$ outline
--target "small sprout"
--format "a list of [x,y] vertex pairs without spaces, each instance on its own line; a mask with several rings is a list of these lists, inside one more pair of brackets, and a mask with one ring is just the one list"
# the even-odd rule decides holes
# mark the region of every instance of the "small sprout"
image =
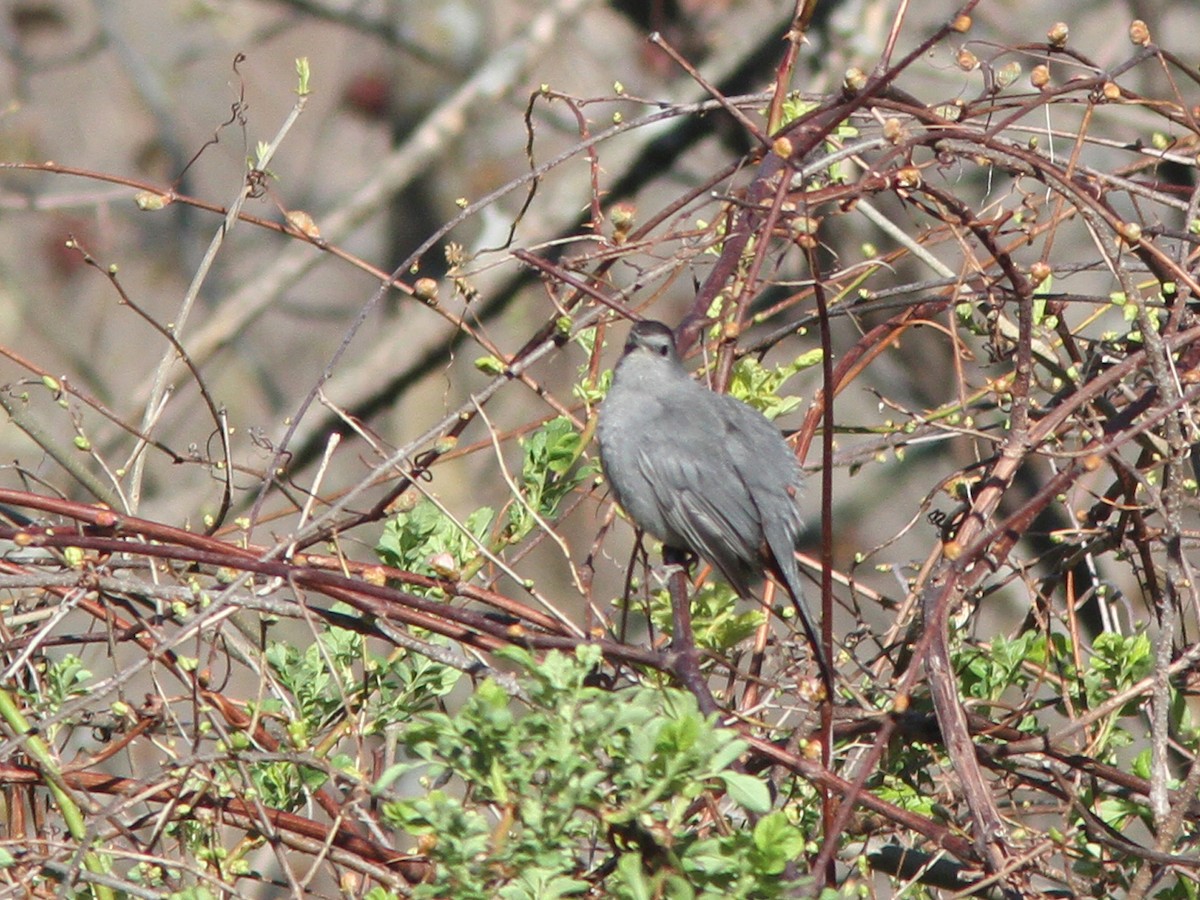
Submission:
[[909,189],[913,189],[917,187],[921,184],[921,174],[919,169],[914,166],[905,166],[897,171],[895,182],[898,187]]
[[1053,274],[1050,266],[1043,261],[1038,261],[1033,264],[1030,269],[1030,275],[1034,282],[1035,286],[1040,285]]
[[979,64],[977,56],[971,51],[965,48],[961,48],[956,55],[956,63],[960,69],[967,72],[972,71],[977,68]]
[[621,125],[623,122],[623,114],[619,111],[615,111],[612,116],[612,121],[614,125]]
[[785,160],[789,159],[793,153],[794,147],[792,142],[787,136],[781,136],[776,138],[772,145],[772,150],[776,155]]
[[289,227],[311,239],[320,239],[320,230],[311,215],[303,210],[293,210],[287,212],[285,218]]
[[1050,73],[1049,66],[1045,64],[1038,64],[1031,69],[1030,77],[1030,81],[1033,87],[1040,90],[1044,88],[1050,81]]
[[810,762],[818,762],[821,758],[822,749],[821,751],[820,741],[803,739],[798,744],[798,748],[802,756]]
[[235,583],[240,578],[240,572],[229,567],[221,566],[214,572],[214,577],[218,584],[227,585]]
[[1155,131],[1151,137],[1151,143],[1154,148],[1161,151],[1167,150],[1173,142],[1169,136],[1161,132]]
[[74,444],[77,449],[84,452],[87,452],[91,450],[92,446],[89,439],[83,435],[76,435],[74,439]]
[[1069,26],[1065,23],[1060,21],[1054,24],[1047,33],[1047,39],[1051,46],[1057,48],[1062,48],[1066,45],[1069,35]]
[[1134,45],[1145,47],[1151,42],[1151,36],[1148,26],[1144,20],[1136,19],[1130,23],[1129,30],[1129,36],[1130,40]]
[[883,130],[883,136],[890,143],[895,144],[899,142],[904,134],[904,129],[899,119],[892,117],[884,121]]
[[58,380],[49,375],[44,375],[42,378],[43,385],[49,390],[57,394],[61,391],[61,386]]
[[972,26],[972,20],[971,16],[964,14],[959,14],[951,24],[951,29],[958,33],[966,33]]
[[428,305],[433,306],[437,304],[438,284],[436,279],[425,277],[417,280],[414,284],[414,296]]
[[452,435],[446,435],[438,438],[435,442],[434,447],[435,452],[439,455],[443,455],[453,450],[458,445],[458,438]]
[[818,230],[821,220],[819,217],[806,216],[796,216],[791,221],[793,232],[797,234],[815,234]]
[[1021,74],[1022,70],[1020,63],[1014,60],[1006,64],[995,72],[995,83],[1000,90],[1008,87],[1017,81]]
[[460,570],[455,558],[449,553],[444,551],[434,555],[428,560],[428,564],[439,577],[451,580],[457,580],[460,575]]
[[631,202],[623,201],[613,205],[609,212],[609,219],[613,227],[613,241],[617,244],[623,244],[634,227],[636,222],[637,205]]
[[[152,191],[141,191],[134,195],[134,200],[139,209],[143,211],[157,211],[162,209],[171,203],[173,198],[167,195]],[[69,246],[73,242],[67,242]]]
[[78,569],[82,567],[85,559],[85,555],[83,549],[79,547],[65,547],[63,550],[63,557],[68,566],[73,569]]
[[461,209],[466,209],[469,205],[469,201],[464,197],[459,197],[455,199],[455,205]]
[[851,67],[845,73],[843,79],[843,87],[847,90],[853,93],[859,92],[866,86],[868,78],[865,72],[859,68],[855,67]]
[[493,375],[500,375],[505,371],[506,367],[504,363],[496,357],[491,355],[487,355],[477,358],[474,362],[475,367],[484,374]]
[[295,62],[295,67],[298,78],[297,95],[301,97],[305,97],[309,95],[311,91],[310,86],[310,65],[307,57],[298,57]]
[[962,106],[956,103],[941,104],[933,109],[934,113],[938,116],[948,121],[956,121],[962,116]]
[[1135,244],[1140,240],[1142,234],[1140,225],[1135,222],[1120,222],[1117,227],[1117,233],[1126,243]]
[[621,96],[625,94],[625,87],[622,82],[618,81],[614,81],[613,88],[615,94]]
[[817,235],[821,220],[820,218],[808,216],[795,216],[789,222],[791,233],[793,238],[799,246],[810,249],[817,246]]

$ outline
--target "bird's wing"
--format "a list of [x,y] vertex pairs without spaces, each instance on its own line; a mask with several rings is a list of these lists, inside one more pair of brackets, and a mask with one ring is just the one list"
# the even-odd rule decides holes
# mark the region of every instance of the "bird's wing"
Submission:
[[740,594],[748,594],[758,566],[750,562],[757,557],[763,534],[758,511],[727,446],[710,430],[686,453],[679,452],[676,441],[662,432],[643,442],[638,455],[639,468],[654,494],[654,499],[668,528],[693,550],[713,564]]

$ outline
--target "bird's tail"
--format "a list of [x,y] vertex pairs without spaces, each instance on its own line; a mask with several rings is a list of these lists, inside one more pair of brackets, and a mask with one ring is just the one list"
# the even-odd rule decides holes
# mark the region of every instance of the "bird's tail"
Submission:
[[795,559],[795,551],[790,542],[781,535],[772,535],[768,529],[767,541],[775,561],[775,573],[786,589],[800,619],[818,665],[828,696],[832,699],[834,695],[834,671],[829,658],[825,653],[817,623],[804,598],[798,570]]

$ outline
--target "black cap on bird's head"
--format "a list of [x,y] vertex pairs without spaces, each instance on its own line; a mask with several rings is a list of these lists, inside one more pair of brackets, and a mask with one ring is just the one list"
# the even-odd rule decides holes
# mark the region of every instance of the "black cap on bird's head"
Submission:
[[668,359],[678,359],[673,330],[662,322],[651,320],[644,320],[635,323],[630,330],[624,348],[624,354],[628,355],[634,352],[641,351]]

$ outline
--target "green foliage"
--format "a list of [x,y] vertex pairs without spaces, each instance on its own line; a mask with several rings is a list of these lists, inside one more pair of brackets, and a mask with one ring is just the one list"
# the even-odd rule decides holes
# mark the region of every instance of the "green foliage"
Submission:
[[57,711],[70,698],[88,694],[93,675],[85,668],[81,659],[73,654],[67,654],[62,659],[49,663],[44,678],[45,698],[48,704],[47,708],[52,712]]
[[[28,707],[39,715],[56,713],[70,700],[87,695],[91,689],[93,675],[83,664],[81,658],[73,654],[66,654],[61,659],[53,660],[43,658],[38,661],[39,675],[36,681],[36,689],[19,688],[16,693]],[[45,737],[52,742],[62,729],[62,723],[51,723],[45,727]]]
[[1025,684],[1029,680],[1023,667],[1027,661],[1039,667],[1043,665],[1046,657],[1044,637],[1036,632],[1027,632],[1010,641],[1003,636],[995,636],[985,653],[976,651],[965,655],[965,661],[959,665],[963,694],[967,697],[990,700],[999,700],[1006,690]]
[[[376,790],[384,790],[402,776],[418,773],[422,784],[444,786],[413,798],[387,801],[383,812],[394,825],[423,840],[434,866],[434,880],[413,890],[416,897],[513,898],[580,896],[599,878],[606,897],[778,897],[786,892],[778,876],[804,845],[803,835],[782,812],[768,813],[751,828],[743,821],[746,813],[766,813],[771,802],[764,782],[731,768],[747,745],[735,734],[701,715],[692,696],[682,691],[641,686],[614,693],[587,684],[600,659],[597,648],[581,647],[573,657],[553,652],[540,664],[524,651],[512,649],[505,654],[527,672],[528,707],[517,712],[510,697],[494,682],[484,681],[456,715],[429,712],[416,716],[400,737],[412,760],[387,771]],[[723,791],[737,819],[730,826],[700,829],[701,815],[713,806],[695,801]]]
[[493,530],[495,511],[489,507],[480,507],[460,523],[428,499],[421,500],[409,510],[398,513],[387,524],[375,550],[385,564],[407,571],[435,577],[469,578],[481,564],[485,551],[496,552],[525,538],[538,526],[538,521],[549,522],[557,515],[560,502],[582,483],[596,476],[596,466],[591,462],[580,463],[582,439],[568,418],[556,417],[520,440],[523,453],[518,499],[508,505],[501,528]]
[[1200,882],[1190,878],[1181,877],[1170,883],[1163,889],[1153,893],[1154,900],[1200,900]]
[[397,513],[386,525],[375,550],[385,564],[402,570],[435,577],[445,576],[448,561],[461,573],[476,564],[480,555],[479,542],[486,546],[495,512],[489,507],[482,507],[473,512],[461,526],[430,500],[424,498],[409,510]]
[[521,502],[511,504],[508,510],[508,521],[505,531],[506,542],[514,543],[522,539],[536,527],[538,518],[550,521],[557,514],[559,503],[580,484],[594,477],[596,470],[593,463],[577,465],[582,449],[582,437],[566,417],[555,417],[520,441],[524,454],[522,467]]
[[[1083,681],[1089,706],[1097,706],[1149,675],[1153,666],[1152,650],[1149,639],[1144,633],[1127,637],[1112,633],[1104,633],[1097,636],[1093,642],[1089,669],[1084,675]],[[1137,700],[1124,707],[1121,714],[1134,714],[1140,710],[1143,701]]]
[[803,401],[797,396],[779,396],[778,391],[784,382],[795,374],[820,362],[822,353],[819,348],[801,355],[788,364],[771,368],[765,367],[754,357],[743,357],[734,365],[728,393],[759,410],[769,419],[773,420],[798,408]]
[[[361,634],[333,627],[302,651],[284,641],[270,644],[265,657],[280,688],[291,698],[287,710],[278,703],[264,704],[261,712],[287,718],[287,734],[291,745],[300,750],[309,749],[309,736],[326,734],[331,726],[353,712],[361,736],[380,734],[392,723],[408,721],[415,712],[435,707],[456,685],[462,673],[423,656],[398,650],[385,659],[367,652]],[[255,785],[268,805],[294,810],[305,798],[302,789],[316,789],[326,780],[326,772],[289,761],[276,761],[249,766]],[[336,768],[352,769],[350,758],[334,757],[330,761]]]
[[398,721],[406,721],[415,712],[431,708],[456,685],[461,676],[459,671],[421,655],[399,650],[386,658],[367,653],[361,635],[344,629],[332,628],[321,636],[320,643],[309,646],[303,653],[287,642],[274,642],[267,648],[267,659],[278,682],[289,691],[297,706],[298,722],[310,724],[312,733],[318,733],[329,718],[343,716],[352,708],[364,719],[370,734],[379,733],[383,727]]
[[[601,402],[611,385],[612,369],[604,369],[593,379],[589,362],[579,367],[578,378],[572,392],[575,397],[589,406],[595,406]],[[586,356],[590,361],[595,345],[597,332],[595,328],[589,328],[578,333],[573,341],[583,350]]]
[[[709,581],[691,594],[692,623],[696,645],[702,649],[717,651],[729,650],[752,635],[764,620],[765,614],[760,604],[739,612],[740,599],[733,590],[722,582]],[[650,616],[653,623],[665,633],[670,634],[673,625],[670,595],[665,589],[651,592]]]
[[[1082,675],[1085,702],[1089,708],[1100,706],[1148,675],[1152,669],[1153,659],[1149,638],[1143,633],[1127,637],[1112,633],[1103,633],[1094,639],[1088,668]],[[1093,735],[1092,754],[1099,759],[1110,758],[1113,751],[1131,744],[1134,738],[1130,731],[1117,723],[1123,718],[1142,715],[1145,702],[1139,698],[1125,704],[1101,721]]]

